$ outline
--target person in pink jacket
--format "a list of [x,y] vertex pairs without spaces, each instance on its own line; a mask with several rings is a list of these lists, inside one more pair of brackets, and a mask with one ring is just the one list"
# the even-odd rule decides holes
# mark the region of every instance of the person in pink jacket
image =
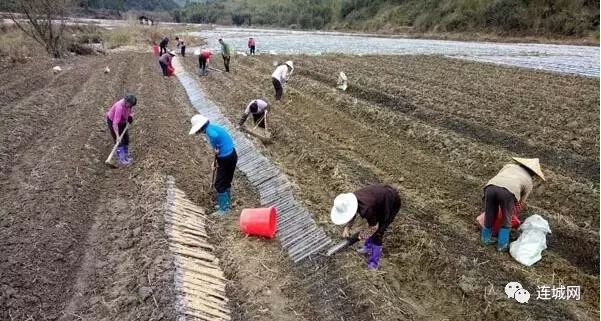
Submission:
[[[134,114],[133,109],[137,102],[136,96],[129,94],[113,104],[107,114],[107,124],[114,142],[116,144],[117,137],[122,134],[125,129],[127,123],[132,123]],[[123,135],[117,149],[117,153],[120,165],[129,165],[133,160],[129,154],[129,136],[127,130]]]

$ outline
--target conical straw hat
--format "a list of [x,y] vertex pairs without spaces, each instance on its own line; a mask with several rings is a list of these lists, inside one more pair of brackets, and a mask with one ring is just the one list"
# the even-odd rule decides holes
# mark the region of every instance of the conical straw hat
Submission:
[[531,170],[541,178],[541,179],[546,180],[540,166],[540,163],[538,158],[524,158],[512,157],[515,161]]

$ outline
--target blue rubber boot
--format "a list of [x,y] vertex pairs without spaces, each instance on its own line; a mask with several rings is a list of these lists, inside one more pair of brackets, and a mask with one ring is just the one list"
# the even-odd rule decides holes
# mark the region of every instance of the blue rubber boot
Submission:
[[507,252],[509,249],[509,244],[510,228],[500,228],[499,231],[498,235],[497,250],[499,252]]
[[492,229],[490,228],[483,227],[481,231],[481,238],[480,240],[482,245],[486,246],[493,245],[496,243],[497,243],[497,239],[493,237],[492,236]]
[[219,207],[219,209],[217,212],[218,215],[224,215],[228,213],[229,211],[229,198],[227,192],[222,192],[224,193],[218,193],[217,196],[218,203]]

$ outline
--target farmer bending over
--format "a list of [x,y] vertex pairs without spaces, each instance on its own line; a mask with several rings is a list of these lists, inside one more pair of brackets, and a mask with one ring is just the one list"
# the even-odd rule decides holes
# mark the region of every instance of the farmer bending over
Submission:
[[[137,102],[136,96],[129,94],[122,99],[114,103],[107,113],[107,124],[114,142],[116,144],[117,137],[121,135],[125,129],[127,122],[132,123],[134,114],[133,109]],[[134,160],[130,157],[128,148],[129,142],[129,135],[127,130],[123,136],[117,148],[117,153],[120,165],[128,165]]]
[[287,80],[288,80],[294,69],[292,61],[286,61],[284,65],[279,65],[275,70],[272,75],[272,81],[275,91],[275,96],[276,100],[280,100],[283,94],[283,89]]
[[192,126],[190,130],[189,135],[201,133],[205,134],[214,151],[216,160],[217,170],[214,185],[217,193],[218,209],[217,215],[224,215],[229,211],[231,203],[231,186],[237,162],[237,155],[232,138],[226,130],[220,126],[210,123],[207,118],[199,114],[192,117],[191,122]]
[[169,75],[168,69],[169,67],[173,68],[172,65],[172,57],[176,55],[174,51],[169,51],[161,56],[159,59],[159,63],[161,67],[163,74],[164,77],[168,77]]
[[209,67],[209,63],[212,56],[212,52],[208,49],[204,49],[200,51],[199,60],[199,68],[202,76],[207,74],[207,68]]
[[[511,218],[514,213],[525,206],[525,203],[533,189],[533,177],[538,176],[544,181],[545,179],[540,166],[538,158],[530,159],[513,157],[514,163],[507,164],[484,186],[485,213],[484,226],[481,231],[481,243],[484,245],[490,245],[497,244],[497,251],[501,252],[508,251],[509,239],[511,227]],[[503,220],[498,233],[498,240],[492,237],[492,227],[500,207],[503,216]]]
[[265,101],[261,99],[255,99],[248,104],[239,122],[239,126],[242,127],[245,122],[250,114],[252,114],[254,123],[261,128],[265,129],[265,119],[269,110],[270,110],[270,105]]
[[360,189],[352,193],[341,194],[336,197],[331,212],[331,219],[334,224],[339,225],[346,224],[341,237],[349,237],[351,229],[358,214],[362,218],[366,219],[368,227],[360,232],[359,238],[366,241],[363,246],[357,252],[369,255],[368,268],[371,270],[377,270],[382,253],[384,233],[397,215],[401,205],[400,197],[397,191],[391,186],[382,184],[373,184]]

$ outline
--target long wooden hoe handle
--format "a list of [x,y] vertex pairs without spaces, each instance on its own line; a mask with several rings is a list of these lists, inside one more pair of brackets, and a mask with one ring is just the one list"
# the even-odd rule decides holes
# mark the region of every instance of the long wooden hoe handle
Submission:
[[127,123],[125,128],[121,134],[122,135],[119,135],[113,148],[111,152],[105,162],[106,164],[110,164],[114,154],[116,151],[124,135],[127,131],[129,128],[129,123]]

